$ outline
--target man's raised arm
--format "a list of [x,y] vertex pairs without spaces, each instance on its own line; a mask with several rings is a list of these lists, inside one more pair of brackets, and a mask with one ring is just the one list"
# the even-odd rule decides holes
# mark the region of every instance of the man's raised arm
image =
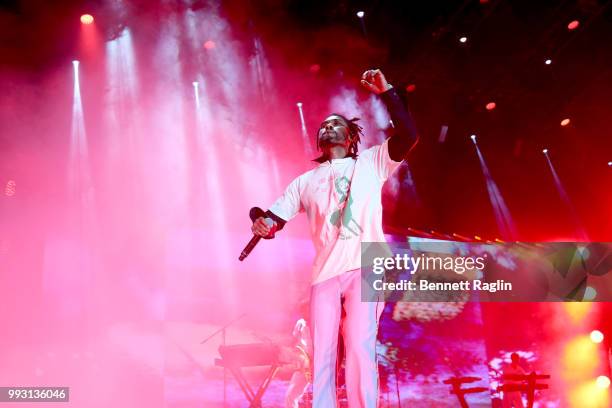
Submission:
[[379,95],[385,104],[392,120],[395,132],[389,139],[389,155],[392,160],[396,161],[400,161],[404,160],[409,152],[418,141],[418,137],[414,121],[408,109],[405,107],[395,89],[389,84],[381,71],[377,70],[368,70],[362,75],[361,84],[367,89]]

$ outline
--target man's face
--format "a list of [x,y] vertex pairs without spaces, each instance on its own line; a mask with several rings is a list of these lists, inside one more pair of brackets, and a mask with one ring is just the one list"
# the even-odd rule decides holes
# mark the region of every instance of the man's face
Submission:
[[319,144],[323,149],[338,145],[348,147],[350,144],[349,130],[346,121],[342,118],[336,115],[331,115],[322,122],[319,131]]

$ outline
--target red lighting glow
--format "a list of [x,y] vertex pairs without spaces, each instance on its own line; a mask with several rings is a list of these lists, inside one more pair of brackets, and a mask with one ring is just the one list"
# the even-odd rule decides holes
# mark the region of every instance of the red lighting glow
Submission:
[[94,19],[92,15],[88,14],[82,14],[80,18],[81,23],[87,25],[92,24],[94,21]]
[[566,118],[562,120],[560,124],[562,125],[560,126],[566,126],[570,123],[570,119],[568,118]]
[[321,67],[320,66],[319,64],[312,64],[309,69],[311,73],[315,74],[319,72]]
[[486,109],[490,111],[494,109],[495,109],[496,105],[496,103],[494,102],[490,102],[486,104]]
[[409,92],[414,92],[416,89],[416,85],[414,84],[410,84],[406,86],[406,91]]
[[579,25],[580,24],[578,20],[574,20],[570,22],[567,27],[569,30],[573,30],[577,28]]
[[216,46],[215,42],[211,40],[207,40],[204,44],[204,48],[208,50],[211,50],[215,48]]

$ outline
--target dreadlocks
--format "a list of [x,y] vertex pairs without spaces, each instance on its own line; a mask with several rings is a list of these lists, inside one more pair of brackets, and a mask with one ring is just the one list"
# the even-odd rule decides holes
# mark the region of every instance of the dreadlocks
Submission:
[[[361,119],[354,116],[352,119],[349,119],[343,115],[337,113],[333,113],[328,116],[337,116],[344,120],[347,125],[348,130],[350,139],[350,143],[349,148],[347,153],[347,157],[357,158],[358,146],[361,140],[361,136],[363,136],[363,128],[359,124],[355,123]],[[320,163],[322,163],[329,159],[324,154],[319,157],[313,160]],[[316,140],[317,150],[321,151],[319,136],[319,129],[316,135]]]

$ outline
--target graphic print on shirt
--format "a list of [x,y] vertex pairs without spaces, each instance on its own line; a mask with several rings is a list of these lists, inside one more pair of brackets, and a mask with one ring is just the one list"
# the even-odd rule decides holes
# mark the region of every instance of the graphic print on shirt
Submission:
[[347,200],[347,195],[351,181],[345,176],[344,176],[336,180],[334,184],[339,197],[338,209],[331,214],[329,220],[330,223],[337,228],[341,228],[339,236],[339,239],[346,240],[360,235],[363,230],[357,222],[352,216],[352,212],[351,208],[353,201],[352,197],[349,193]]

